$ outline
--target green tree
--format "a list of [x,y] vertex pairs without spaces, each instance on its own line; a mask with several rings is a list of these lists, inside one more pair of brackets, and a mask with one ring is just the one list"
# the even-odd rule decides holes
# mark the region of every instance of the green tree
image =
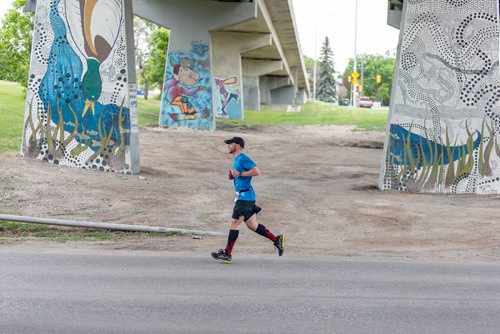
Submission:
[[34,14],[23,10],[27,0],[14,0],[12,7],[5,15],[0,28],[0,79],[22,83],[23,87],[27,87],[33,31]]
[[146,75],[147,69],[147,61],[148,63],[151,48],[148,42],[148,37],[155,28],[153,24],[135,15],[134,20],[134,31],[135,53],[135,58],[137,77],[138,82],[144,90],[144,99],[148,99],[149,82]]
[[318,100],[330,102],[335,97],[336,93],[335,73],[333,57],[333,52],[331,48],[330,43],[328,36],[326,36],[322,46],[320,58],[320,65],[319,78],[317,84],[317,93],[316,95]]
[[167,53],[169,40],[170,31],[164,28],[158,28],[151,33],[149,40],[150,47],[151,51],[149,57],[149,59],[146,65],[146,71],[145,76],[149,83],[155,85],[159,88],[162,88],[164,80]]
[[[364,70],[363,91],[361,94],[364,96],[368,96],[373,99],[381,101],[385,105],[389,105],[395,62],[395,58],[391,58],[378,55],[364,55]],[[347,67],[344,73],[343,78],[344,86],[349,87],[348,76],[353,72],[354,64],[353,59],[350,59]],[[357,66],[358,71],[361,75],[362,56],[359,56]],[[381,76],[381,82],[377,84],[376,79],[377,75]]]

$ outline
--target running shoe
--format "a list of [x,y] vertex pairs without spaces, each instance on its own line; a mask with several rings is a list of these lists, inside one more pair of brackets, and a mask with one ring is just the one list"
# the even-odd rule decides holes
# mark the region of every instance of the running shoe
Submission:
[[225,263],[230,263],[232,258],[231,255],[228,255],[225,249],[220,249],[216,252],[212,252],[211,255],[213,258],[220,262]]
[[278,235],[276,241],[274,241],[274,245],[277,249],[279,253],[279,256],[282,256],[284,252],[285,240],[285,236],[283,235]]

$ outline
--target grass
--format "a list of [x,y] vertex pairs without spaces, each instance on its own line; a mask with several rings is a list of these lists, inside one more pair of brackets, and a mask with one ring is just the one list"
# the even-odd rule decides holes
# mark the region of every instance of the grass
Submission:
[[371,109],[354,108],[334,105],[321,102],[309,102],[303,105],[300,112],[292,112],[278,111],[269,107],[263,107],[261,111],[245,111],[245,120],[241,121],[223,119],[219,121],[224,124],[237,125],[245,125],[249,126],[256,125],[295,125],[299,126],[306,125],[354,125],[356,130],[371,131],[384,131],[387,125],[387,121],[388,113],[386,109],[379,110]]
[[46,239],[63,243],[69,241],[80,241],[84,240],[93,241],[119,241],[131,236],[145,235],[155,237],[169,237],[183,234],[175,232],[157,233],[123,232],[119,231],[97,230],[79,228],[61,227],[57,227],[46,225],[25,223],[7,222],[0,222],[0,238],[5,238],[23,240],[23,239],[36,238]]
[[19,84],[10,82],[0,81],[0,152],[13,151],[19,151],[21,146],[25,105],[25,95],[24,88]]
[[138,114],[139,120],[139,126],[142,127],[150,125],[158,125],[161,102],[158,98],[153,97],[146,100],[142,98],[138,98],[139,116]]

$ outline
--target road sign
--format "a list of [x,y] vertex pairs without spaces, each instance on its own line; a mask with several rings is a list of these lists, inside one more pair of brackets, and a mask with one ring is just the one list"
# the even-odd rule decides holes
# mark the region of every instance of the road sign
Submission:
[[359,84],[359,82],[358,78],[354,78],[353,76],[352,80],[352,84],[357,85]]
[[382,82],[382,77],[379,73],[376,77],[376,83],[379,84]]
[[355,71],[354,72],[353,71],[351,75],[354,79],[358,79],[360,75],[359,74],[359,73]]

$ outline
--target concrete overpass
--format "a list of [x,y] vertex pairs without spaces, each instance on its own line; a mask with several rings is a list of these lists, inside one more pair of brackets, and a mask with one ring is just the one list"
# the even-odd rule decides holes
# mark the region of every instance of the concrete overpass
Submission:
[[[213,128],[213,123],[206,122],[201,124],[195,114],[212,106],[215,115],[238,119],[244,118],[244,109],[259,110],[261,104],[285,103],[287,104],[304,102],[309,91],[307,76],[296,28],[292,5],[290,0],[231,1],[203,0],[133,0],[133,6],[135,14],[170,29],[171,35],[169,50],[169,61],[167,65],[166,80],[175,76],[170,65],[174,66],[179,58],[187,58],[191,65],[204,81],[210,74],[203,71],[204,65],[200,65],[205,59],[195,62],[190,55],[193,47],[205,48],[211,63],[211,81],[215,80],[215,84],[212,88],[212,104],[208,98],[199,97],[191,106],[183,106],[187,112],[183,112],[184,119],[176,115],[177,103],[172,104],[173,95],[166,91],[164,95],[160,120],[160,125]],[[192,116],[197,120],[191,121]]]
[[27,93],[26,112],[22,154],[54,163],[93,169],[135,173],[139,171],[138,133],[133,15],[138,15],[171,30],[159,122],[163,126],[215,130],[215,116],[243,119],[245,109],[259,110],[261,104],[288,104],[305,102],[309,92],[308,80],[297,32],[291,0],[58,0],[27,0],[26,10],[36,11],[29,86]]

